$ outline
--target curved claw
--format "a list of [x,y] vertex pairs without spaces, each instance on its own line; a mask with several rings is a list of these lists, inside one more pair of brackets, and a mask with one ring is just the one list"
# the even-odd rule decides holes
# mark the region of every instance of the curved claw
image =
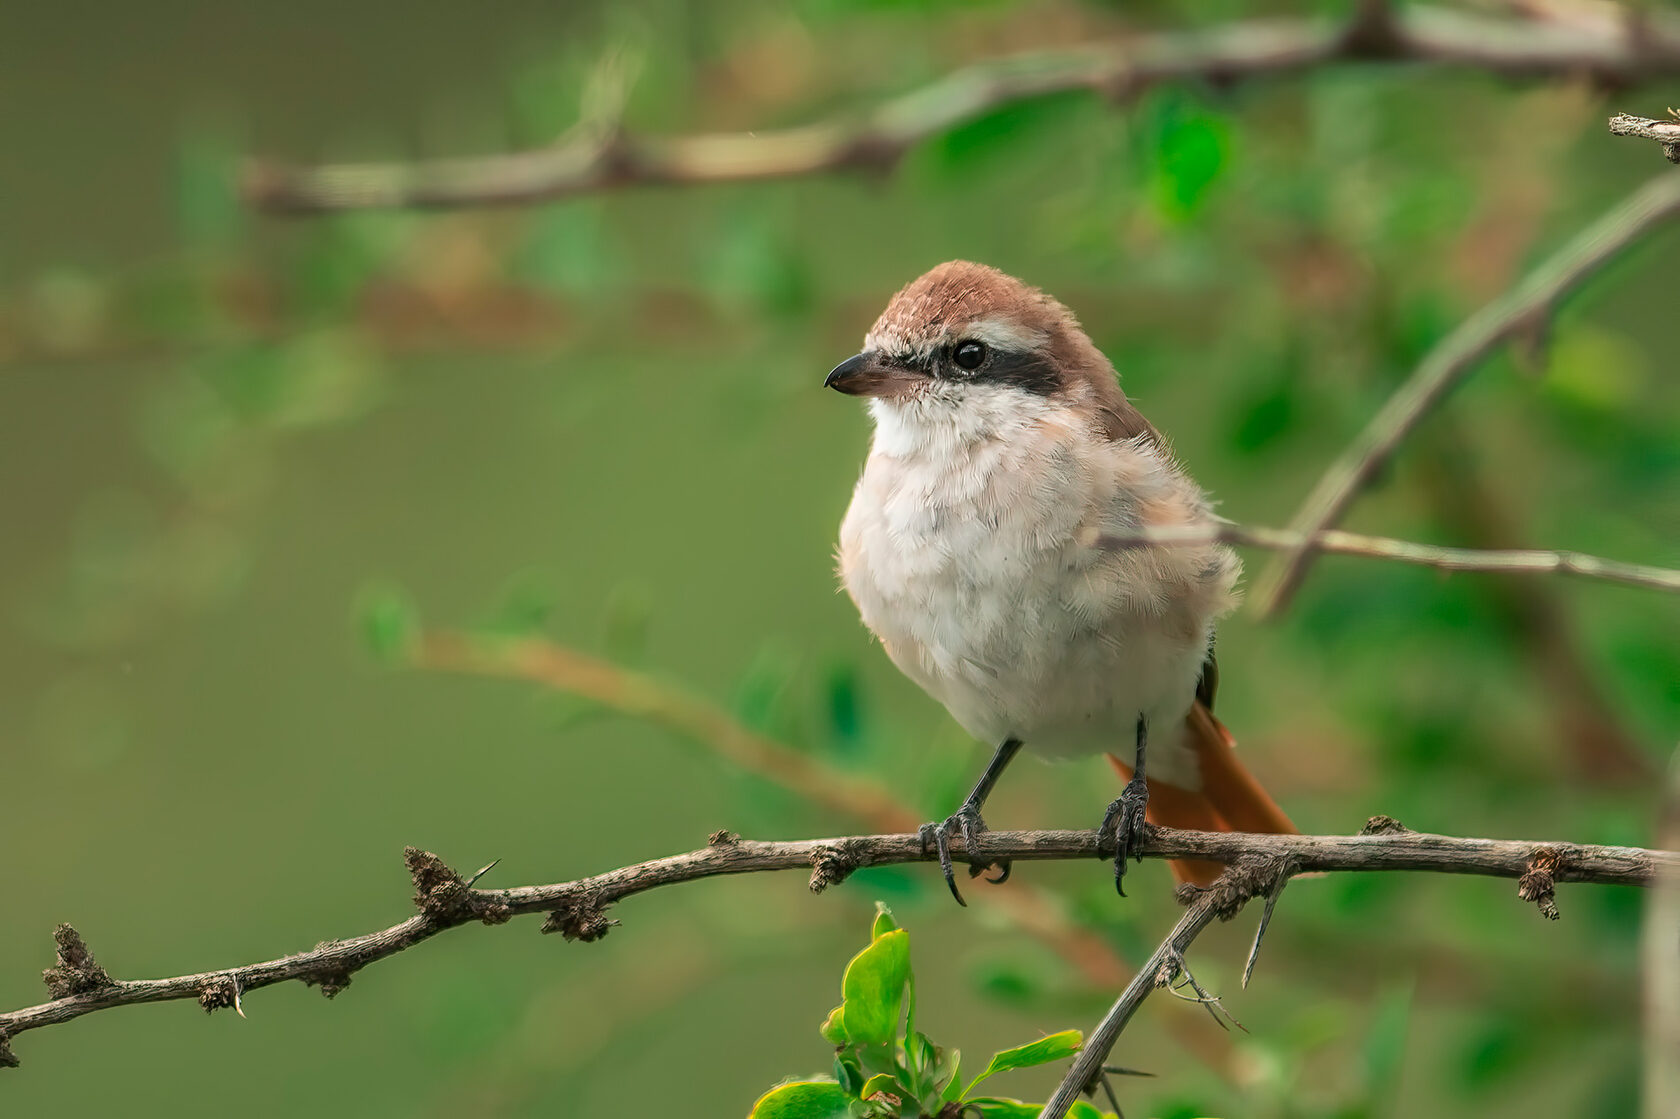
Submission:
[[966,907],[966,902],[963,898],[955,882],[953,862],[950,850],[950,836],[956,816],[954,815],[940,824],[924,824],[919,830],[919,837],[924,852],[931,837],[935,846],[945,881],[953,897],[959,905]]
[[1112,834],[1115,846],[1114,860],[1116,889],[1119,896],[1126,897],[1123,884],[1128,857],[1142,862],[1142,846],[1146,830],[1145,813],[1148,797],[1147,784],[1135,777],[1126,785],[1121,795],[1109,805],[1099,829],[1099,852],[1102,845],[1101,840]]
[[988,829],[977,808],[966,804],[940,824],[924,824],[918,831],[924,852],[931,840],[937,852],[946,883],[954,899],[961,905],[967,905],[955,881],[953,860],[950,847],[951,835],[960,832],[969,864],[969,878],[980,877],[989,867],[996,866],[1000,871],[998,878],[986,880],[997,884],[1007,879],[1010,872],[1009,862],[991,863],[979,860],[980,835]]

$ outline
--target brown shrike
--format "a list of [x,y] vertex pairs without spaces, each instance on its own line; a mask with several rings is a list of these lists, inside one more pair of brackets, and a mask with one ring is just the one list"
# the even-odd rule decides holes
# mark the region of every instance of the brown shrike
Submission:
[[[1128,401],[1109,362],[1060,302],[991,267],[959,261],[939,265],[898,292],[866,337],[863,352],[836,366],[824,383],[840,392],[867,397],[875,428],[871,449],[840,531],[839,568],[845,587],[893,662],[996,753],[961,808],[941,824],[924,826],[923,841],[936,844],[947,884],[961,903],[952,870],[950,837],[961,833],[975,876],[987,865],[975,856],[985,798],[1022,745],[1056,759],[1106,751],[1128,783],[1102,820],[1102,839],[1114,836],[1116,887],[1143,837],[1143,822],[1207,830],[1293,832],[1290,821],[1237,760],[1229,732],[1211,715],[1217,678],[1212,649],[1214,622],[1234,606],[1241,562],[1222,544],[1122,548],[1114,540],[1146,529],[1203,526],[1216,520],[1204,493],[1174,459],[1166,441]],[[1180,879],[1207,883],[1222,867],[1182,861],[1173,865]]]

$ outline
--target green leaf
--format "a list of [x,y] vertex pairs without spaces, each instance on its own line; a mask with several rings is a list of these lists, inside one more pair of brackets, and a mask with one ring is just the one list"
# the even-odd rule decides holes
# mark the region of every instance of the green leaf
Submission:
[[395,585],[378,584],[365,587],[359,594],[355,606],[356,621],[365,647],[374,658],[384,664],[399,664],[407,660],[413,650],[420,628],[418,611],[407,593]]
[[969,1093],[981,1082],[990,1076],[1003,1071],[1039,1065],[1063,1059],[1077,1053],[1081,1047],[1083,1038],[1081,1031],[1069,1029],[1040,1039],[1034,1042],[996,1053],[985,1069],[967,1088]]
[[872,929],[872,939],[878,939],[885,934],[899,928],[890,910],[883,902],[876,901],[877,912]]
[[529,636],[542,630],[549,620],[558,603],[558,594],[553,581],[540,571],[523,571],[511,578],[483,628],[487,631],[506,636]]
[[827,1081],[802,1081],[781,1085],[762,1096],[754,1105],[747,1119],[844,1119],[848,1114],[848,1100],[840,1085]]
[[939,1090],[939,1097],[942,1102],[955,1102],[962,1094],[962,1087],[960,1079],[960,1050],[952,1048],[941,1052],[934,1071],[934,1087]]
[[1182,95],[1168,93],[1158,96],[1155,107],[1155,162],[1152,192],[1158,212],[1169,221],[1183,221],[1195,215],[1228,162],[1231,141],[1227,123],[1221,118],[1203,110]]
[[883,1091],[902,1098],[908,1094],[892,1073],[881,1073],[870,1077],[863,1085],[858,1094],[862,1099],[867,1100],[876,1094]]
[[1102,1111],[1086,1100],[1076,1100],[1072,1104],[1067,1114],[1068,1119],[1115,1119],[1114,1113]]
[[850,1098],[857,1096],[865,1079],[860,1060],[855,1052],[843,1052],[835,1057],[833,1064],[836,1080]]
[[938,1057],[938,1049],[925,1034],[907,1026],[903,1048],[903,1068],[908,1077],[903,1082],[912,1094],[919,1096],[930,1087],[928,1070],[934,1066]]
[[1018,1100],[988,1097],[965,1101],[964,1114],[977,1114],[982,1119],[1036,1119],[1042,1109],[1042,1105],[1024,1103]]
[[861,696],[861,685],[855,665],[847,663],[831,667],[824,682],[824,698],[827,718],[828,744],[843,755],[856,755],[863,745],[863,706]]
[[937,169],[949,177],[961,176],[971,181],[978,174],[1009,166],[1026,152],[1029,146],[1048,136],[1067,133],[1081,118],[1093,101],[1087,90],[1074,90],[1015,101],[950,129],[926,143],[927,155]]
[[909,974],[908,932],[900,929],[884,933],[849,962],[843,979],[844,1023],[850,1042],[862,1045],[890,1042],[895,1038]]
[[820,1028],[821,1036],[832,1044],[839,1046],[847,1043],[848,1037],[844,1023],[844,1006],[834,1008],[829,1014]]

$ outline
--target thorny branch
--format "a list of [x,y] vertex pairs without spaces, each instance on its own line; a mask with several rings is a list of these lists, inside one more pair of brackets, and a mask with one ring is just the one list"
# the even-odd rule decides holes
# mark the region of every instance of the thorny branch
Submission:
[[[411,847],[404,856],[415,887],[416,914],[391,927],[348,939],[323,942],[311,950],[278,959],[165,979],[115,980],[100,966],[74,929],[59,927],[59,963],[44,974],[53,1000],[0,1015],[0,1067],[18,1063],[7,1043],[19,1034],[118,1006],[192,999],[208,1010],[237,1005],[253,990],[292,980],[318,986],[331,998],[347,987],[356,971],[466,923],[501,924],[520,914],[547,913],[542,932],[559,932],[568,940],[594,941],[616,924],[605,913],[617,901],[653,888],[717,876],[791,869],[808,870],[814,892],[838,883],[860,867],[931,861],[917,834],[870,835],[782,842],[747,841],[720,831],[705,848],[562,883],[501,889],[478,889],[432,854]],[[1451,837],[1402,830],[1354,836],[1251,835],[1152,828],[1141,850],[1145,857],[1202,859],[1230,864],[1258,858],[1289,865],[1293,872],[1368,870],[1418,870],[1522,879],[1535,871],[1543,854],[1549,883],[1584,882],[1646,885],[1660,874],[1680,873],[1680,854],[1635,848]],[[1022,861],[1103,857],[1096,831],[986,832],[978,858]]]
[[[1190,944],[1215,919],[1230,921],[1254,898],[1265,898],[1265,905],[1242,976],[1243,987],[1247,985],[1280,894],[1290,879],[1307,868],[1296,851],[1248,853],[1228,862],[1225,872],[1208,887],[1180,885],[1177,897],[1188,906],[1185,913],[1096,1026],[1038,1119],[1063,1119],[1077,1095],[1092,1091],[1118,1038],[1145,999],[1158,988],[1173,987],[1180,976],[1217,1021],[1230,1017],[1217,998],[1197,984],[1184,959]],[[1542,844],[1527,847],[1527,865],[1519,877],[1518,898],[1535,904],[1543,917],[1556,921],[1555,886],[1570,857],[1554,845]],[[1390,817],[1378,816],[1368,820],[1361,837],[1416,836]],[[1653,885],[1668,881],[1668,865],[1680,860],[1680,854],[1663,853],[1646,884]]]
[[[1077,1097],[1088,1090],[1099,1077],[1116,1040],[1147,997],[1158,988],[1170,986],[1180,975],[1189,976],[1183,957],[1194,939],[1216,919],[1231,920],[1252,897],[1263,894],[1274,897],[1295,868],[1286,860],[1249,857],[1230,865],[1224,874],[1207,889],[1187,885],[1180,888],[1180,898],[1187,903],[1186,912],[1095,1027],[1049,1101],[1040,1112],[1040,1119],[1062,1119]],[[1208,998],[1197,984],[1197,999]]]
[[1137,35],[1122,43],[1003,58],[975,64],[881,105],[858,119],[838,119],[779,129],[663,137],[633,135],[614,120],[579,130],[575,137],[552,146],[510,154],[412,163],[327,165],[308,169],[254,161],[245,171],[243,189],[248,203],[268,212],[297,214],[373,208],[445,208],[530,203],[640,184],[695,184],[767,180],[837,171],[887,169],[916,144],[1013,103],[1063,91],[1088,90],[1119,101],[1159,83],[1193,80],[1221,83],[1295,73],[1337,62],[1424,63],[1518,77],[1587,76],[1605,84],[1625,85],[1649,77],[1680,74],[1680,30],[1652,15],[1617,26],[1564,27],[1537,21],[1491,19],[1413,4],[1397,10],[1378,0],[1363,0],[1346,21],[1276,20],[1239,22],[1207,30]]
[[[815,756],[753,730],[716,703],[674,683],[542,638],[493,638],[446,630],[425,630],[407,652],[410,663],[425,670],[516,679],[586,699],[606,709],[662,726],[698,743],[719,758],[801,796],[811,804],[852,817],[879,831],[916,830],[921,818],[882,783],[837,769]],[[1113,989],[1125,985],[1136,973],[1108,941],[1070,916],[1063,901],[1040,886],[1018,878],[977,895],[977,901],[1006,915],[1020,930],[1042,942],[1080,972],[1094,989]],[[1199,1018],[1176,1015],[1164,1024],[1167,1031],[1215,1072],[1229,1075],[1232,1054],[1222,1035],[1208,1030]]]
[[1530,273],[1519,285],[1482,308],[1436,345],[1357,437],[1328,468],[1291,521],[1290,529],[1302,536],[1299,544],[1287,550],[1260,579],[1252,602],[1261,616],[1274,616],[1285,607],[1302,580],[1317,548],[1315,541],[1333,527],[1421,421],[1485,359],[1507,342],[1542,338],[1547,321],[1565,299],[1615,257],[1645,240],[1655,228],[1680,215],[1680,175],[1662,174],[1646,183]]

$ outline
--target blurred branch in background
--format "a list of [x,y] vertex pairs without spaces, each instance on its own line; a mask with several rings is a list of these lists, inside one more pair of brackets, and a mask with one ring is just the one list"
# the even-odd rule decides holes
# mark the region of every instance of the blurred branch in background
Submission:
[[1204,30],[1140,35],[1120,44],[997,59],[963,68],[920,90],[895,98],[862,116],[778,129],[685,136],[637,137],[614,120],[601,120],[558,145],[511,154],[410,163],[329,165],[305,169],[256,160],[245,168],[242,192],[250,205],[270,213],[303,214],[357,209],[442,208],[532,203],[640,184],[694,184],[778,179],[841,170],[885,170],[916,144],[1012,103],[1064,91],[1087,90],[1121,102],[1158,83],[1193,79],[1220,84],[1303,71],[1335,62],[1425,63],[1517,77],[1588,77],[1602,84],[1624,85],[1644,78],[1680,74],[1680,27],[1658,12],[1629,13],[1624,23],[1607,27],[1540,20],[1494,20],[1418,5],[1397,10],[1381,0],[1361,0],[1345,22],[1271,20],[1233,23]]
[[1510,342],[1542,346],[1549,319],[1565,299],[1619,254],[1641,243],[1657,227],[1680,215],[1680,174],[1663,174],[1646,183],[1527,275],[1519,285],[1485,306],[1437,344],[1358,436],[1328,468],[1292,520],[1290,528],[1302,535],[1302,543],[1286,551],[1258,581],[1252,602],[1257,613],[1270,618],[1285,608],[1304,579],[1315,549],[1311,539],[1334,526],[1411,433],[1455,387],[1499,347]]
[[[561,693],[579,696],[616,712],[663,726],[696,742],[729,763],[781,786],[813,804],[857,819],[886,831],[914,831],[922,820],[879,782],[847,774],[793,747],[752,731],[720,706],[675,684],[539,638],[493,638],[436,629],[420,633],[407,653],[409,663],[422,669],[524,680]],[[1004,912],[1017,927],[1048,946],[1100,990],[1126,985],[1135,972],[1101,936],[1070,918],[1062,901],[1051,893],[1018,879],[976,895],[982,903]],[[1171,1026],[1178,1040],[1217,1072],[1229,1077],[1231,1053],[1223,1038],[1194,1017],[1175,1016]]]
[[[99,965],[76,930],[61,924],[55,933],[59,961],[42,974],[53,1000],[0,1015],[0,1068],[19,1063],[7,1043],[20,1034],[114,1007],[193,999],[208,1011],[230,1007],[243,1014],[243,996],[254,990],[292,980],[318,986],[330,998],[346,988],[357,971],[466,923],[502,924],[521,914],[547,913],[542,932],[560,932],[567,940],[597,941],[616,923],[604,914],[617,901],[653,888],[719,876],[792,869],[809,870],[813,892],[838,884],[858,868],[938,860],[915,833],[839,837],[785,842],[747,841],[719,831],[705,848],[562,883],[491,890],[473,888],[489,867],[463,878],[431,853],[409,847],[404,856],[414,884],[417,914],[396,925],[362,936],[324,942],[308,952],[248,965],[156,980],[116,981]],[[1558,881],[1649,886],[1659,874],[1680,873],[1680,853],[1614,846],[1454,837],[1408,831],[1379,816],[1358,836],[1255,835],[1151,828],[1140,850],[1143,858],[1202,859],[1229,864],[1258,859],[1293,874],[1320,871],[1426,871],[1520,879],[1518,895],[1555,917],[1551,891]],[[986,832],[976,861],[1086,860],[1105,855],[1096,831]],[[954,852],[966,861],[970,853],[956,838]]]
[[674,684],[550,641],[531,638],[501,639],[433,629],[418,635],[408,655],[409,662],[422,669],[524,680],[591,701],[616,712],[663,726],[699,743],[731,764],[770,780],[812,802],[887,831],[914,830],[922,821],[877,781],[844,773],[802,752],[753,731],[716,704]]

